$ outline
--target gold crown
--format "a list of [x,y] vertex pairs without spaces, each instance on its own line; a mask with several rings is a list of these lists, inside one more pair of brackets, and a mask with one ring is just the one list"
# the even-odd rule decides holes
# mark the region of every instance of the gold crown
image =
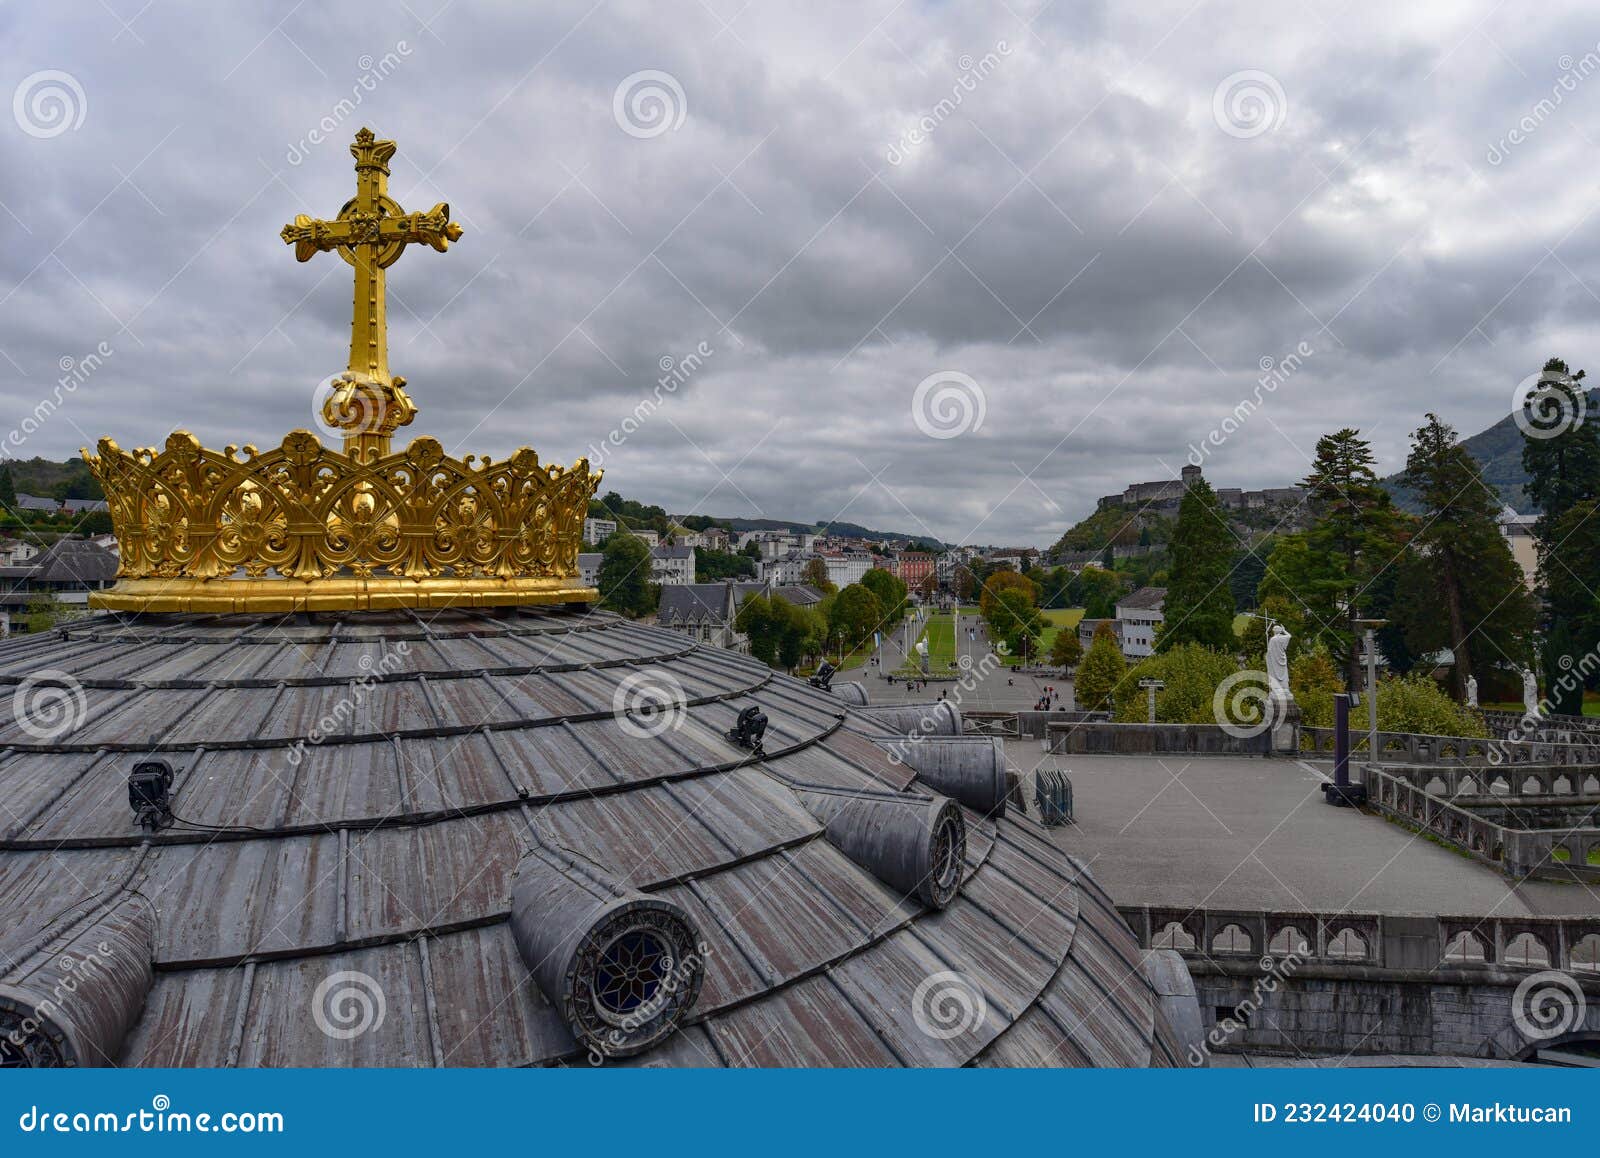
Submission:
[[432,437],[418,438],[402,451],[391,452],[392,431],[411,422],[416,409],[387,364],[385,271],[411,242],[443,251],[463,233],[444,203],[425,213],[406,214],[385,192],[394,145],[363,128],[352,146],[359,191],[332,222],[299,216],[281,232],[301,261],[334,249],[354,268],[356,287],[349,368],[333,381],[322,414],[344,434],[343,450],[329,449],[307,430],[292,430],[277,449],[259,453],[252,445],[208,451],[187,430],[172,433],[164,447],[123,451],[108,437],[82,453],[104,489],[122,559],[115,587],[90,595],[93,607],[134,611],[240,612],[546,604],[594,600],[599,593],[577,582],[577,555],[588,505],[601,479],[582,458],[572,469],[541,465],[536,452],[523,447],[499,463],[473,455],[452,459]]

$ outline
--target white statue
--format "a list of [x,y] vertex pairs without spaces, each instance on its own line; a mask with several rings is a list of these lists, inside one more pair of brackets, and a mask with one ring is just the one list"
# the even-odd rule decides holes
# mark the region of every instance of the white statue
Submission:
[[928,645],[925,639],[919,639],[913,647],[919,656],[927,656],[928,652]]
[[1466,698],[1467,706],[1474,708],[1478,708],[1478,685],[1475,676],[1469,676],[1466,683]]
[[1524,667],[1523,672],[1523,695],[1525,714],[1529,716],[1539,716],[1539,697],[1537,680],[1531,669]]
[[1289,670],[1287,652],[1292,637],[1282,624],[1275,624],[1267,641],[1266,656],[1267,680],[1272,698],[1280,704],[1287,704],[1292,701],[1289,682]]

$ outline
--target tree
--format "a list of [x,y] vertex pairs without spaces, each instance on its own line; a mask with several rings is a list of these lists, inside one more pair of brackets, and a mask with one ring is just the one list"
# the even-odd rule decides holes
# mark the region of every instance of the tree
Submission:
[[802,581],[824,593],[831,593],[838,590],[838,586],[831,581],[825,559],[818,556],[809,560],[802,571]]
[[1071,668],[1079,663],[1083,655],[1083,649],[1075,627],[1066,626],[1059,629],[1051,644],[1048,655],[1049,661],[1054,665],[1064,668]]
[[751,539],[740,549],[739,553],[751,559],[759,562],[762,557],[760,544],[755,540]]
[[1222,515],[1214,491],[1203,478],[1195,481],[1187,490],[1181,502],[1176,526],[1172,539],[1172,579],[1165,598],[1163,627],[1156,640],[1156,650],[1164,652],[1183,644],[1192,643],[1231,654],[1238,645],[1233,631],[1234,597],[1228,585],[1230,560],[1235,542]]
[[1072,593],[1073,602],[1085,607],[1085,618],[1104,619],[1114,616],[1116,599],[1125,591],[1124,581],[1118,573],[1091,566],[1085,566],[1075,578]]
[[885,620],[891,624],[896,624],[906,616],[908,589],[905,583],[888,571],[880,568],[874,568],[867,571],[860,582],[877,596],[884,611]]
[[696,577],[697,582],[714,582],[730,578],[753,578],[756,573],[755,564],[747,556],[701,547],[694,548]]
[[858,583],[852,583],[841,589],[830,606],[828,627],[830,637],[839,639],[846,650],[851,650],[862,644],[883,623],[883,608],[872,591]]
[[992,601],[990,612],[985,618],[989,626],[991,638],[1004,642],[1011,654],[1025,657],[1036,650],[1036,642],[1043,632],[1046,623],[1025,591],[1008,587]]
[[1574,649],[1573,636],[1566,620],[1558,620],[1546,638],[1543,655],[1545,694],[1551,714],[1582,715],[1584,681],[1576,663],[1578,656]]
[[1347,428],[1319,438],[1311,472],[1304,481],[1314,518],[1308,531],[1281,537],[1274,547],[1263,592],[1285,595],[1303,607],[1313,634],[1321,640],[1345,673],[1348,687],[1360,687],[1358,619],[1381,616],[1385,610],[1368,588],[1405,546],[1405,521],[1375,477],[1371,449],[1355,429]]
[[775,608],[776,601],[765,595],[752,595],[744,600],[735,618],[735,629],[746,636],[751,655],[769,666],[776,664],[779,624]]
[[[1581,384],[1587,372],[1570,373],[1566,361],[1551,357],[1541,371],[1541,383],[1527,401],[1522,454],[1523,467],[1529,477],[1526,492],[1542,512],[1541,525],[1559,518],[1569,507],[1600,495],[1600,432],[1593,421],[1587,421],[1587,394]],[[1553,410],[1571,417],[1552,426],[1541,418]],[[1550,542],[1548,534],[1540,534],[1541,541]]]
[[1095,630],[1091,645],[1078,667],[1074,681],[1075,696],[1079,709],[1089,711],[1103,711],[1111,709],[1113,696],[1126,671],[1126,663],[1113,631],[1107,623],[1101,623]]
[[1449,647],[1454,654],[1453,680],[1457,699],[1466,699],[1466,682],[1479,666],[1478,657],[1521,662],[1526,658],[1536,610],[1525,589],[1523,574],[1497,524],[1498,497],[1481,478],[1475,459],[1458,443],[1455,430],[1432,413],[1414,435],[1402,479],[1423,505],[1422,525],[1413,538],[1399,576],[1393,617],[1404,626],[1406,643],[1413,651],[1426,653]]
[[8,511],[15,509],[17,504],[15,487],[10,465],[0,466],[0,507]]
[[1000,595],[1008,591],[1014,591],[1024,595],[1030,605],[1037,605],[1038,588],[1022,574],[1012,571],[1005,570],[993,572],[984,582],[979,595],[979,611],[987,618]]
[[658,593],[650,580],[650,549],[642,540],[632,534],[618,533],[609,537],[603,550],[598,582],[603,606],[632,618],[646,614],[656,608]]
[[1524,423],[1523,466],[1529,477],[1526,491],[1542,511],[1534,529],[1539,551],[1539,582],[1544,598],[1545,658],[1589,653],[1600,640],[1600,627],[1593,590],[1593,571],[1584,569],[1595,560],[1594,535],[1586,526],[1600,492],[1600,426],[1589,416],[1587,393],[1581,384],[1586,372],[1571,373],[1563,359],[1550,358],[1541,372],[1541,383],[1528,401],[1528,415]]

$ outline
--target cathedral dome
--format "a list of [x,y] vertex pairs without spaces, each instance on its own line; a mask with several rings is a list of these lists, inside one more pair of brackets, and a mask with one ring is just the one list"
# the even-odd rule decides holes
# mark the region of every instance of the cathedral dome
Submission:
[[[1084,868],[1003,798],[980,810],[998,741],[950,736],[953,712],[929,712],[938,733],[907,741],[880,718],[743,656],[605,613],[556,609],[226,616],[99,616],[0,645],[0,676],[14,713],[0,736],[7,821],[0,852],[0,1033],[13,1063],[144,1066],[525,1065],[633,1060],[670,1065],[1136,1065],[1176,1063],[1181,1057],[1132,935]],[[161,764],[171,769],[167,824],[141,825],[129,800],[130,773]],[[69,962],[78,987],[48,1018],[29,1016]],[[757,752],[730,739],[742,712],[756,706],[768,721]],[[912,765],[953,740],[968,750],[940,757],[945,792],[932,789]],[[943,893],[906,885],[900,851],[921,854]],[[949,768],[971,766],[970,792]]]

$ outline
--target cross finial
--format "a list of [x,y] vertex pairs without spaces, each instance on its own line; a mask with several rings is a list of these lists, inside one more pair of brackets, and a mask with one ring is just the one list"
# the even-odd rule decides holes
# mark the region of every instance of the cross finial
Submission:
[[387,194],[388,164],[396,152],[396,142],[377,139],[370,129],[362,127],[351,146],[357,177],[357,192],[332,221],[300,215],[280,233],[284,241],[294,246],[297,260],[306,261],[319,252],[335,250],[355,269],[355,289],[349,366],[323,407],[327,419],[345,431],[345,453],[360,460],[388,453],[392,431],[411,422],[417,410],[403,390],[405,379],[389,375],[387,356],[385,270],[397,260],[408,243],[424,243],[441,252],[462,235],[461,227],[450,219],[449,205],[441,202],[427,212],[407,213]]

